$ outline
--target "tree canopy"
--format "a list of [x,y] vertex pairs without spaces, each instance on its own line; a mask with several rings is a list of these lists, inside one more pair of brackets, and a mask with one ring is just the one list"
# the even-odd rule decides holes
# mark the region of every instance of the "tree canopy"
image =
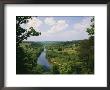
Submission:
[[40,32],[36,32],[34,28],[32,27],[29,28],[30,30],[25,29],[20,26],[21,24],[25,24],[28,23],[29,19],[33,19],[32,18],[31,16],[16,16],[16,43],[18,47],[20,42],[21,43],[24,39],[26,39],[31,36],[37,36],[41,34]]

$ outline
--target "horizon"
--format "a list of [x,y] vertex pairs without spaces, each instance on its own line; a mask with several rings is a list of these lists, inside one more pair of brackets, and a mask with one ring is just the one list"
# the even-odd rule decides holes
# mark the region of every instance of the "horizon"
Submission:
[[[29,41],[26,40],[22,42],[64,42],[75,41],[81,41],[79,40],[73,40],[61,41]],[[89,40],[87,39],[81,39],[84,40]]]

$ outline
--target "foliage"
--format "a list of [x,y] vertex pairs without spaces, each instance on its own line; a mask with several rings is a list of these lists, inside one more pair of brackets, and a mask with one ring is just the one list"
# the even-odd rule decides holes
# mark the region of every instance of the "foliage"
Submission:
[[91,36],[89,37],[94,36],[94,16],[91,20],[92,25],[91,23],[90,28],[87,28],[87,32],[89,36],[90,35]]
[[[19,22],[19,25],[16,26],[20,28],[16,28],[17,30],[17,50],[17,73],[21,73],[25,74],[27,73],[32,74],[30,73],[37,74],[93,74],[94,72],[94,29],[94,16],[91,20],[91,24],[89,28],[88,27],[86,31],[88,34],[89,38],[84,40],[66,41],[52,41],[54,42],[49,41],[41,43],[42,42],[25,42],[22,40],[26,39],[31,36],[36,36],[40,34],[41,33],[36,32],[33,28],[29,28],[32,30],[27,31],[20,27],[20,24],[28,22],[28,19],[31,19],[31,17],[18,18],[17,16],[17,25]],[[47,71],[44,66],[40,65],[37,64],[37,60],[42,51],[43,51],[44,47],[45,45],[46,51],[46,57],[48,60],[48,62],[53,66]]]
[[85,73],[84,69],[85,70],[89,73],[94,73],[94,16],[91,20],[91,24],[92,23],[89,28],[87,28],[88,35],[90,35],[89,38],[89,40],[81,42],[80,45],[79,53],[80,51],[79,55],[80,59],[82,59],[84,62],[83,66],[84,64],[85,68],[83,68],[83,73],[84,71]]
[[28,20],[33,18],[30,16],[16,16],[16,43],[18,47],[20,42],[21,43],[24,39],[26,39],[31,36],[39,36],[37,35],[41,34],[41,33],[34,31],[36,30],[32,27],[29,28],[30,30],[23,29],[21,26],[21,24],[25,24],[28,23]]
[[[19,73],[17,74],[22,73],[22,74],[25,73],[30,73],[33,68],[36,64],[35,62],[36,58],[36,51],[32,49],[29,45],[23,46],[26,48],[24,48],[21,46],[19,46],[23,43],[23,39],[24,40],[31,36],[37,36],[41,34],[41,33],[35,31],[33,27],[28,28],[31,30],[27,30],[21,27],[21,24],[25,24],[28,23],[28,20],[33,18],[30,16],[16,16],[16,73]],[[27,46],[27,48],[25,47]]]
[[36,74],[41,74],[45,72],[45,70],[43,66],[41,65],[36,65],[38,66],[34,67],[33,72],[34,74],[38,73]]
[[68,74],[72,73],[77,74],[93,74],[94,72],[94,16],[91,20],[91,24],[89,28],[87,28],[87,32],[89,36],[89,39],[81,40],[74,41],[58,42],[54,42],[52,45],[52,43],[46,46],[48,47],[45,48],[49,49],[47,51],[47,57],[49,61],[49,62],[53,64],[53,66],[52,70],[54,74],[59,74],[57,73],[64,74]]

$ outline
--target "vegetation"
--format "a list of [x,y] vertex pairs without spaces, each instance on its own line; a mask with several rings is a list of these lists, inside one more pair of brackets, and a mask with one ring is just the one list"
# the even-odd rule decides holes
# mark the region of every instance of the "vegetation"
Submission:
[[16,73],[19,74],[19,73],[22,74],[27,73],[31,73],[34,66],[36,66],[36,62],[35,59],[36,61],[37,50],[35,51],[33,47],[32,47],[28,44],[21,45],[23,44],[23,40],[24,40],[31,36],[37,36],[41,34],[41,33],[35,31],[33,27],[30,27],[29,30],[24,29],[19,25],[28,23],[28,19],[31,19],[31,16],[16,16]]
[[[87,32],[89,36],[89,39],[72,41],[59,41],[35,42],[27,42],[22,40],[26,39],[31,36],[37,36],[41,34],[42,33],[37,32],[31,27],[29,31],[26,30],[20,27],[20,24],[25,23],[29,22],[27,21],[32,17],[17,17],[17,21],[16,34],[17,32],[16,39],[16,49],[17,53],[16,58],[16,63],[17,69],[16,67],[17,74],[94,74],[94,16],[91,20],[91,24],[92,23],[89,28],[88,27],[86,32]],[[39,65],[37,62],[39,56],[44,49],[44,45],[46,49],[46,58],[47,58],[49,63],[53,66],[47,70],[49,71],[47,71],[43,65]]]
[[77,41],[73,42],[75,41],[65,42],[56,42],[56,44],[47,45],[46,48],[47,48],[47,52],[46,54],[49,62],[53,65],[52,72],[53,73],[60,74],[58,73],[63,74],[86,74],[93,73],[94,69],[92,68],[94,68],[93,64],[94,58],[93,53],[94,55],[93,49],[89,49],[90,47],[89,40],[78,40],[80,41],[75,42]]
[[93,74],[94,72],[94,18],[91,19],[92,25],[91,23],[90,28],[87,28],[87,32],[89,36],[90,36],[88,40],[82,40],[72,41],[62,42],[58,42],[48,45],[47,45],[46,49],[47,47],[47,57],[50,63],[52,63],[53,67],[52,69],[52,73],[59,74],[71,74],[69,73],[78,74]]

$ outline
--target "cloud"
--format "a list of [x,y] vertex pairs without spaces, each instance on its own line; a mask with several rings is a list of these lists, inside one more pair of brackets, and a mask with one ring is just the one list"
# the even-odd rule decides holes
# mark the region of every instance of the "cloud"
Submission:
[[74,32],[69,30],[61,33],[59,33],[57,34],[53,36],[52,37],[52,34],[50,39],[52,40],[51,38],[53,37],[54,38],[52,39],[56,41],[66,41],[77,40],[81,40],[89,38],[88,37],[88,35],[86,33],[82,32]]
[[86,33],[82,32],[74,32],[69,30],[64,32],[59,33],[51,34],[42,33],[40,36],[36,37],[31,37],[27,40],[32,41],[66,41],[77,40],[81,40],[89,38],[88,37],[88,35]]
[[21,27],[25,29],[29,30],[30,27],[32,27],[37,31],[39,31],[39,27],[42,23],[42,21],[41,20],[36,18],[37,17],[32,17],[32,19],[28,19],[28,23],[24,24],[21,24]]
[[44,20],[45,24],[51,25],[54,25],[56,22],[53,17],[48,17]]
[[56,22],[57,23],[53,25],[50,30],[49,29],[47,33],[55,33],[63,31],[64,29],[68,27],[68,25],[65,20],[59,20]]
[[43,32],[41,32],[41,35],[37,37],[32,36],[31,38],[30,36],[28,40],[33,41],[31,40],[36,41],[64,41],[75,40],[79,40],[88,39],[88,36],[89,38],[87,31],[86,33],[86,29],[90,26],[91,22],[90,21],[92,17],[86,17],[82,18],[79,22],[75,23],[73,23],[73,22],[69,24],[65,21],[67,20],[62,19],[60,20],[56,20],[54,24],[52,25],[48,25],[46,24],[49,28]]
[[86,31],[86,29],[90,26],[91,22],[90,23],[91,17],[86,17],[88,18],[85,18],[81,21],[73,25],[73,30],[80,31]]

